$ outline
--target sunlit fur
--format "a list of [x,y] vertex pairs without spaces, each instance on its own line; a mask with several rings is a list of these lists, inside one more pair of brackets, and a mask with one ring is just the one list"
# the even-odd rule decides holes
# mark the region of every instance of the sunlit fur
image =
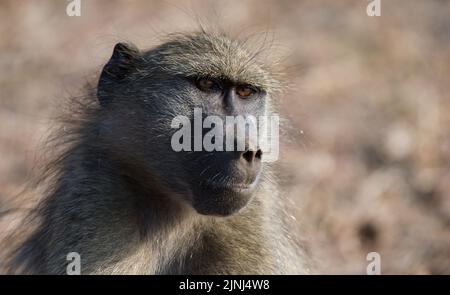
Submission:
[[[128,71],[123,85],[118,86],[105,81],[97,98],[95,89],[82,98],[72,98],[68,111],[62,118],[62,126],[55,135],[52,144],[59,153],[47,166],[38,184],[46,187],[45,195],[39,205],[37,212],[27,218],[24,228],[33,225],[36,229],[12,254],[7,266],[9,273],[66,274],[66,254],[77,251],[81,256],[81,270],[83,274],[308,274],[307,260],[293,230],[297,227],[286,211],[272,172],[274,168],[264,163],[262,179],[253,198],[242,210],[228,217],[198,214],[187,202],[191,189],[185,180],[187,176],[168,145],[171,133],[170,122],[173,117],[180,114],[191,115],[193,107],[201,103],[187,99],[193,90],[184,90],[189,85],[176,77],[206,76],[248,83],[264,89],[268,96],[267,114],[274,112],[272,101],[282,88],[276,74],[238,41],[234,41],[222,34],[202,32],[170,35],[167,42],[151,50],[142,52],[130,45],[126,48],[130,61],[121,65]],[[104,106],[99,105],[98,97],[105,98]]]

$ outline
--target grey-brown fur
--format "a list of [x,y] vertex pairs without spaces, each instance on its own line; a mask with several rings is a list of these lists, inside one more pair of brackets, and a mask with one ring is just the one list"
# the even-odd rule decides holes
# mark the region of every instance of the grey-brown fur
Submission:
[[[201,215],[189,204],[192,185],[187,180],[193,172],[186,167],[190,162],[177,163],[177,156],[170,150],[170,123],[173,117],[180,114],[191,116],[194,105],[204,104],[200,101],[186,101],[185,97],[194,97],[185,78],[204,76],[222,78],[248,83],[266,90],[268,99],[264,111],[270,114],[273,109],[271,101],[280,88],[276,75],[236,41],[219,34],[201,32],[192,34],[180,34],[171,36],[169,41],[150,51],[142,52],[130,46],[126,46],[127,62],[121,64],[115,78],[121,73],[126,73],[116,85],[108,75],[100,84],[97,95],[93,92],[74,103],[73,113],[65,118],[64,126],[57,136],[58,147],[64,147],[62,154],[49,165],[41,183],[48,184],[47,195],[39,205],[38,213],[29,218],[29,222],[38,226],[31,236],[16,249],[8,266],[11,273],[66,274],[66,254],[77,251],[81,256],[81,272],[85,274],[299,274],[308,272],[305,256],[293,237],[296,224],[290,226],[269,165],[264,163],[261,182],[249,203],[237,213]],[[223,181],[230,180],[223,175]]]

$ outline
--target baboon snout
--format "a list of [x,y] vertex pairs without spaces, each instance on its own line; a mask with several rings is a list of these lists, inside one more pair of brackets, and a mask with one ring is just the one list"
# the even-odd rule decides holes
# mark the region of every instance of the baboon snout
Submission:
[[241,153],[241,160],[245,162],[250,165],[251,165],[256,162],[260,162],[262,157],[262,153],[261,149],[252,149],[251,150],[250,148],[245,151]]
[[[235,140],[235,144],[238,148],[239,153],[240,159],[243,164],[252,166],[254,165],[258,165],[261,161],[262,155],[262,151],[259,147],[256,140],[251,139],[246,136],[245,138],[241,139],[237,139]],[[240,145],[241,149],[239,149]],[[244,147],[243,149],[241,148]]]

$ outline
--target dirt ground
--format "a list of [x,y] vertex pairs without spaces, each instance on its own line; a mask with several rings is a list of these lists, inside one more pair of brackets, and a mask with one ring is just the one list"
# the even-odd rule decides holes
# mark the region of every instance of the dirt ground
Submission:
[[[128,40],[145,49],[156,44],[165,33],[195,28],[197,19],[218,24],[232,34],[247,36],[252,34],[269,36],[274,51],[282,54],[288,67],[291,88],[280,99],[281,109],[293,126],[291,135],[281,149],[282,187],[289,197],[309,250],[315,259],[318,273],[366,274],[366,254],[374,251],[380,253],[382,274],[450,274],[450,1],[413,0],[381,1],[381,16],[369,17],[366,13],[367,0],[335,1],[316,0],[304,1],[129,1],[81,0],[81,16],[69,17],[66,12],[67,1],[0,1],[0,7],[0,210],[6,210],[13,204],[28,205],[20,191],[31,174],[36,159],[40,153],[39,143],[45,138],[53,115],[58,112],[58,101],[80,92],[86,81],[95,80],[117,41]],[[2,218],[0,231],[6,231],[13,221]]]

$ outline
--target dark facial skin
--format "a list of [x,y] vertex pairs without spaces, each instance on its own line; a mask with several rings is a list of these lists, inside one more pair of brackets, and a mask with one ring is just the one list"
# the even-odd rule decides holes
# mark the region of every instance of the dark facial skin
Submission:
[[[188,116],[193,129],[193,108],[202,108],[204,118],[210,115],[218,116],[225,122],[225,116],[244,116],[251,115],[257,118],[265,114],[266,108],[266,92],[244,81],[235,81],[232,77],[218,78],[193,74],[188,77],[168,72],[151,76],[152,65],[143,63],[140,59],[140,72],[133,69],[133,60],[140,57],[137,52],[128,54],[130,49],[123,45],[115,50],[113,56],[104,69],[98,88],[99,98],[105,113],[100,132],[102,140],[106,141],[113,154],[112,161],[122,161],[134,164],[131,170],[124,169],[125,173],[142,183],[152,183],[152,186],[160,186],[160,191],[166,191],[168,197],[190,204],[198,213],[206,215],[227,216],[237,212],[249,202],[257,189],[262,172],[262,151],[254,144],[247,143],[244,151],[185,151],[175,152],[171,146],[171,137],[177,130],[170,127],[171,120],[178,115]],[[142,71],[150,74],[143,77],[139,76]],[[122,155],[128,155],[126,159],[121,159]],[[203,129],[203,135],[210,130]],[[123,142],[117,138],[126,138]]]
[[[193,190],[193,206],[199,213],[217,215],[231,215],[246,205],[257,188],[262,167],[261,163],[262,151],[255,146],[250,147],[248,143],[244,151],[228,151],[196,152],[188,154],[190,164],[189,166],[190,174],[189,181]],[[265,94],[258,89],[250,85],[202,77],[193,82],[198,89],[196,95],[201,98],[205,115],[217,115],[225,122],[225,116],[244,116],[249,115],[258,116],[264,114]]]

